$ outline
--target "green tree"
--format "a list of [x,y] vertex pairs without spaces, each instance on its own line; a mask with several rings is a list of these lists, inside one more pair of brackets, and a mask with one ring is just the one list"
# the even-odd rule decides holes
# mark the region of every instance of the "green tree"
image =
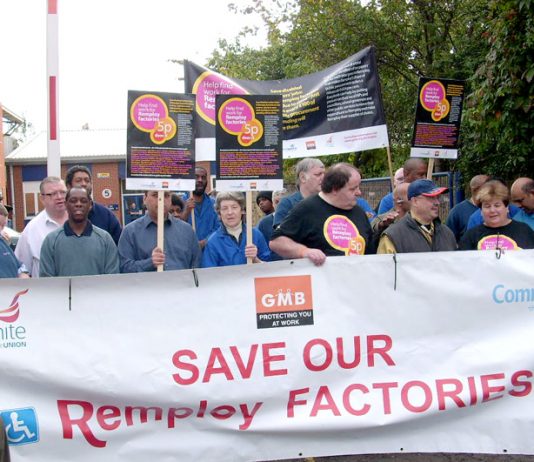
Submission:
[[460,167],[467,177],[480,173],[486,173],[502,177],[509,180],[519,176],[532,176],[534,169],[534,156],[532,152],[534,144],[534,115],[532,108],[534,101],[534,60],[534,2],[530,0],[493,0],[490,4],[487,38],[489,50],[473,78],[471,84],[472,91],[468,99],[468,107],[464,114],[463,120],[465,131]]
[[[255,50],[241,46],[241,39],[251,31],[243,31],[233,43],[221,42],[209,62],[209,66],[233,77],[265,79],[290,78],[329,67],[370,44],[375,46],[395,167],[400,166],[409,153],[419,76],[464,79],[468,81],[469,107],[464,113],[462,131],[464,143],[460,162],[444,162],[445,168],[461,168],[466,175],[481,171],[492,173],[532,172],[532,158],[528,150],[532,144],[532,47],[532,0],[468,0],[372,0],[364,5],[355,0],[298,0],[282,3],[277,0],[253,0],[248,8],[260,13],[268,30],[268,43],[263,49]],[[383,152],[349,154],[345,158],[361,168],[366,176],[388,174]],[[326,162],[339,159],[335,155]]]

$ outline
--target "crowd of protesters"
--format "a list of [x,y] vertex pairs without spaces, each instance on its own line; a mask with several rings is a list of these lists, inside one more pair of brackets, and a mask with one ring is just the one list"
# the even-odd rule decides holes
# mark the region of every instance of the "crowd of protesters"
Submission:
[[[220,192],[214,197],[206,192],[208,172],[200,166],[195,169],[195,191],[183,196],[164,192],[164,248],[157,246],[158,210],[158,191],[145,191],[144,198],[145,213],[122,229],[113,212],[92,200],[92,174],[85,166],[73,166],[68,170],[65,181],[57,177],[47,177],[40,183],[40,198],[44,209],[26,225],[13,252],[3,228],[9,211],[0,199],[0,278],[68,276],[154,271],[160,266],[168,270],[260,263],[284,259],[306,258],[321,266],[328,256],[391,253],[467,250],[514,250],[534,248],[534,179],[522,177],[516,180],[509,189],[503,181],[481,174],[472,178],[469,185],[471,196],[451,209],[445,224],[438,217],[441,198],[447,190],[426,179],[427,166],[423,159],[411,158],[395,174],[394,190],[381,199],[377,215],[361,196],[361,173],[353,166],[342,162],[327,168],[317,158],[304,158],[296,166],[296,192],[290,195],[285,191],[259,191],[256,203],[264,216],[252,231],[251,242],[247,241],[244,193]],[[338,237],[349,233],[349,238],[344,241]]]

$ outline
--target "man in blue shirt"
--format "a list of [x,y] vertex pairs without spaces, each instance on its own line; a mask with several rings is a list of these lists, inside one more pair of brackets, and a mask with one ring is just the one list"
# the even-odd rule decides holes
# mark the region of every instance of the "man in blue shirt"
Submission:
[[476,175],[471,179],[470,184],[471,197],[455,205],[450,211],[445,224],[452,230],[455,236],[458,243],[466,230],[468,221],[470,217],[478,208],[475,202],[476,198],[476,194],[481,187],[488,181],[489,177],[486,175]]
[[304,158],[297,163],[295,168],[296,176],[296,180],[298,191],[293,194],[283,198],[277,208],[272,227],[277,228],[286,217],[296,204],[304,199],[320,192],[322,182],[325,172],[324,164],[318,158]]
[[205,192],[208,184],[207,171],[204,167],[197,166],[195,170],[195,189],[192,194],[187,200],[185,209],[182,215],[182,219],[186,221],[193,226],[201,249],[206,245],[207,238],[215,231],[219,228],[220,224],[219,218],[215,210],[213,199]]
[[[427,174],[427,164],[422,158],[410,158],[403,164],[403,182],[407,183],[411,183],[417,180],[426,178]],[[387,212],[394,207],[393,197],[393,193],[391,192],[382,198],[379,205],[378,212],[379,215]]]
[[29,276],[26,269],[22,263],[17,259],[12,250],[5,240],[0,236],[0,278],[28,278]]
[[526,177],[519,178],[512,184],[511,191],[512,202],[522,209],[517,212],[513,218],[516,221],[522,222],[530,226],[534,231],[534,180]]
[[165,270],[173,270],[194,268],[199,266],[201,253],[197,238],[190,225],[181,220],[169,215],[171,204],[171,193],[167,191],[164,194],[164,250],[160,249],[157,245],[158,197],[158,191],[145,191],[144,203],[148,212],[144,216],[132,222],[125,227],[121,235],[118,246],[120,261],[120,269],[122,273],[144,272],[155,271],[158,265],[163,265]]

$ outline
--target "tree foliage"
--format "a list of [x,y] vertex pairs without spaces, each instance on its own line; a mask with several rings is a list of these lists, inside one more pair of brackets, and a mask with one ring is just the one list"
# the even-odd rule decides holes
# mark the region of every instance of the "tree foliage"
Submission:
[[[395,167],[400,166],[409,154],[419,76],[461,79],[468,80],[469,107],[464,113],[462,159],[457,165],[467,174],[483,171],[510,175],[524,171],[528,155],[526,147],[532,145],[532,81],[534,74],[532,59],[532,0],[468,0],[372,0],[363,4],[357,0],[252,0],[241,14],[254,11],[260,14],[268,31],[267,45],[260,49],[252,49],[242,45],[242,39],[254,31],[242,30],[233,43],[221,41],[207,65],[231,77],[250,79],[278,79],[295,77],[323,69],[340,61],[369,45],[375,46],[388,128]],[[388,174],[384,152],[372,151],[342,157],[360,167],[366,176]],[[327,164],[339,160],[336,155],[325,159]]]
[[534,45],[534,2],[527,0],[493,0],[490,5],[489,27],[486,36],[489,46],[489,50],[472,80],[472,92],[468,99],[468,107],[464,118],[465,130],[463,154],[460,163],[462,170],[468,175],[483,172],[510,180],[519,176],[532,176],[534,172],[534,156],[532,152],[534,144],[534,114],[532,110],[534,102]]

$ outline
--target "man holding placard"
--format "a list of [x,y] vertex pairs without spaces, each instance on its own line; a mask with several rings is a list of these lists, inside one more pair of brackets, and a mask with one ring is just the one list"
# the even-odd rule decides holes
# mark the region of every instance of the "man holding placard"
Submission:
[[120,263],[120,268],[122,273],[155,271],[158,265],[163,265],[165,270],[174,270],[194,268],[199,266],[200,262],[201,251],[195,234],[190,225],[181,220],[169,215],[171,204],[171,194],[168,190],[164,192],[164,250],[157,246],[158,200],[158,190],[145,191],[144,201],[147,211],[145,215],[127,225],[124,229],[118,244]]

